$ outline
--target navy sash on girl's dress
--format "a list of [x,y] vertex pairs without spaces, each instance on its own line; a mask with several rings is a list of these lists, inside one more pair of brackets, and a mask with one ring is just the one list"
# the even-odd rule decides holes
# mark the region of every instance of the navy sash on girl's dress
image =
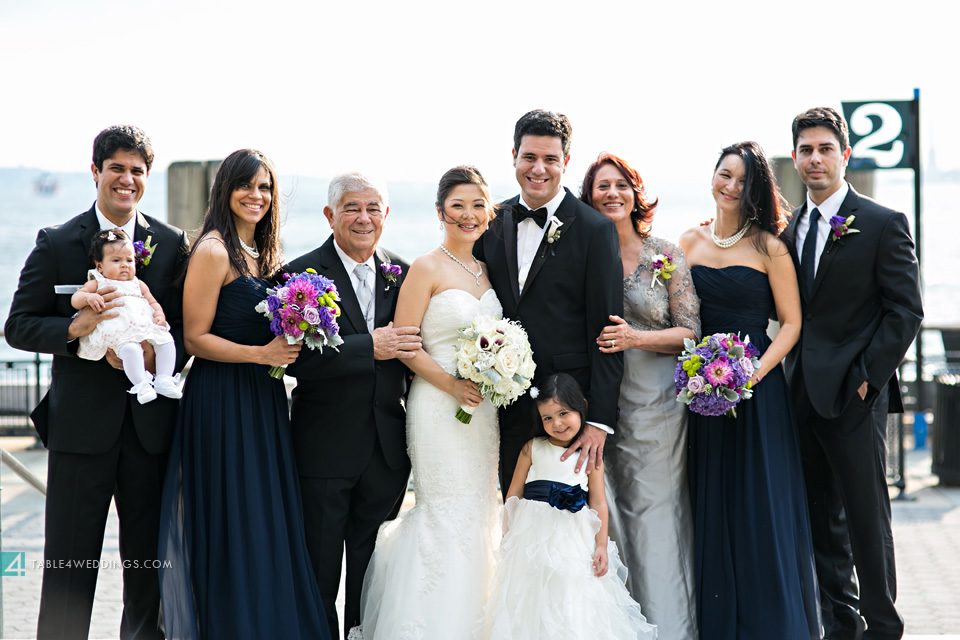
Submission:
[[525,484],[523,498],[527,500],[533,500],[545,502],[558,509],[565,510],[575,513],[585,506],[587,493],[579,484],[573,485],[547,480],[536,480]]

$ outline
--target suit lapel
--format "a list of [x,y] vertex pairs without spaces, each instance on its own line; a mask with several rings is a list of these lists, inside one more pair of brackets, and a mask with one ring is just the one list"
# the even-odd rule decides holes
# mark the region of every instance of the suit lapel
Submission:
[[517,237],[517,231],[513,207],[519,205],[519,195],[515,199],[510,201],[510,206],[506,207],[503,216],[503,229],[507,268],[508,274],[508,280],[511,286],[511,293],[516,303],[520,300],[519,287]]
[[392,290],[399,285],[399,281],[395,284],[389,283],[383,275],[381,264],[389,262],[385,253],[378,247],[375,252],[374,257],[375,264],[374,283],[375,314],[374,327],[382,327],[389,323],[392,310],[392,296],[396,294]]
[[[815,281],[811,290],[810,297],[812,298],[816,293],[818,288],[824,279],[830,267],[836,256],[840,251],[845,243],[846,238],[836,240],[831,234],[827,240],[827,244],[820,258],[817,269]],[[851,185],[847,194],[838,212],[839,216],[848,217],[855,214],[858,208],[859,200],[859,196],[854,190]]]
[[[551,255],[546,249],[547,245],[546,238],[546,230],[545,228],[542,236],[528,274],[520,299],[522,299],[530,289],[533,281]],[[566,195],[559,206],[555,215],[562,223],[562,229],[567,230],[576,218],[575,207],[575,197],[567,190]],[[548,230],[549,227],[549,218],[546,224]]]
[[354,290],[351,279],[333,245],[334,240],[332,234],[327,242],[320,248],[319,252],[320,265],[316,268],[320,274],[332,279],[336,282],[339,296],[342,314],[347,318],[354,329],[354,333],[367,333],[367,327]]
[[84,215],[80,221],[79,229],[80,229],[79,239],[82,244],[85,256],[88,255],[92,244],[93,237],[99,232],[100,228],[99,222],[96,215],[95,205]]

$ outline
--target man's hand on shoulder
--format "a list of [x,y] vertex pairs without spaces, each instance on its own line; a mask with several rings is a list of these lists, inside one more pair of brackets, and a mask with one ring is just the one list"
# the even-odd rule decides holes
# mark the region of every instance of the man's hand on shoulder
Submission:
[[404,359],[413,358],[422,346],[422,340],[419,335],[419,327],[395,327],[391,321],[387,326],[375,329],[372,333],[375,360]]
[[585,463],[586,465],[585,472],[588,474],[599,468],[602,462],[603,452],[607,432],[589,423],[585,423],[581,429],[579,436],[561,456],[561,461],[565,460],[576,452],[579,447],[581,452],[574,471],[578,473]]

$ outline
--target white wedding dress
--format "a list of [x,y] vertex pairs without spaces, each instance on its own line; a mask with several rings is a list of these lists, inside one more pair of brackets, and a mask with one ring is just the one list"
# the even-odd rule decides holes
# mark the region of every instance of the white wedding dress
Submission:
[[[495,564],[494,551],[501,538],[497,492],[499,437],[496,409],[486,400],[477,407],[469,426],[454,418],[459,406],[455,399],[417,376],[412,383],[407,404],[407,445],[413,471],[416,505],[408,512],[381,527],[364,582],[362,600],[362,636],[352,632],[350,637],[368,640],[467,640],[485,604]],[[420,324],[424,350],[449,373],[455,374],[455,346],[458,330],[469,325],[477,316],[502,317],[502,306],[491,288],[478,299],[466,290],[450,289],[433,296]]]

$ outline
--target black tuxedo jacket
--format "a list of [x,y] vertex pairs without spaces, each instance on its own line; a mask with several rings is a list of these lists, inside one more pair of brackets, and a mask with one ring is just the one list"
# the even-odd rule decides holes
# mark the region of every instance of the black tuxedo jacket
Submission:
[[[54,285],[85,284],[90,267],[88,255],[93,237],[100,229],[94,207],[61,225],[40,229],[34,249],[26,260],[5,326],[6,339],[10,346],[26,351],[53,354],[51,385],[48,392],[31,416],[43,442],[50,450],[70,453],[95,454],[107,451],[118,439],[126,410],[129,405],[136,432],[145,450],[150,454],[165,453],[170,447],[178,405],[176,401],[161,397],[147,405],[140,405],[134,396],[127,393],[130,383],[123,371],[113,369],[105,359],[90,361],[76,356],[78,341],[67,342],[67,331],[76,310],[72,308],[69,295],[54,293]],[[188,239],[183,231],[138,212],[134,240],[143,241],[150,237],[157,248],[148,265],[139,270],[137,276],[146,283],[163,308],[176,344],[179,370],[186,361],[182,330],[182,293],[177,283],[187,258]]]
[[[332,234],[322,246],[292,261],[283,269],[294,274],[311,268],[335,282],[340,298],[341,315],[338,320],[343,344],[336,350],[327,347],[322,352],[303,349],[296,362],[288,366],[286,374],[297,378],[297,385],[292,393],[291,423],[300,476],[320,478],[344,478],[358,476],[366,466],[378,441],[390,468],[395,470],[409,464],[406,449],[404,399],[407,387],[407,369],[400,360],[375,361],[373,343],[349,277],[337,252]],[[375,327],[384,327],[393,319],[400,285],[409,265],[395,254],[379,248],[375,251]],[[379,266],[385,262],[401,266],[402,274],[395,283],[387,282]]]
[[797,268],[803,311],[802,335],[786,360],[786,371],[795,394],[805,388],[809,403],[824,418],[837,418],[853,398],[863,381],[867,381],[873,395],[889,384],[891,413],[902,412],[903,408],[896,371],[907,349],[918,333],[923,317],[918,264],[906,216],[857,193],[851,186],[838,212],[843,217],[856,216],[851,228],[860,231],[834,240],[831,235],[821,255],[812,289],[808,295],[796,251],[795,232],[799,216],[806,214],[806,203],[795,211],[784,236]]
[[513,209],[520,201],[519,195],[507,201],[474,249],[475,256],[486,263],[489,277],[503,307],[504,316],[521,323],[528,333],[537,369],[534,378],[538,381],[555,372],[567,372],[579,382],[588,400],[588,419],[615,428],[617,421],[619,392],[623,369],[623,353],[602,354],[595,343],[603,327],[611,323],[609,315],[623,316],[622,266],[615,224],[567,191],[555,215],[562,221],[560,238],[550,246],[544,238],[532,263],[523,292],[519,292],[518,275],[517,232]]

